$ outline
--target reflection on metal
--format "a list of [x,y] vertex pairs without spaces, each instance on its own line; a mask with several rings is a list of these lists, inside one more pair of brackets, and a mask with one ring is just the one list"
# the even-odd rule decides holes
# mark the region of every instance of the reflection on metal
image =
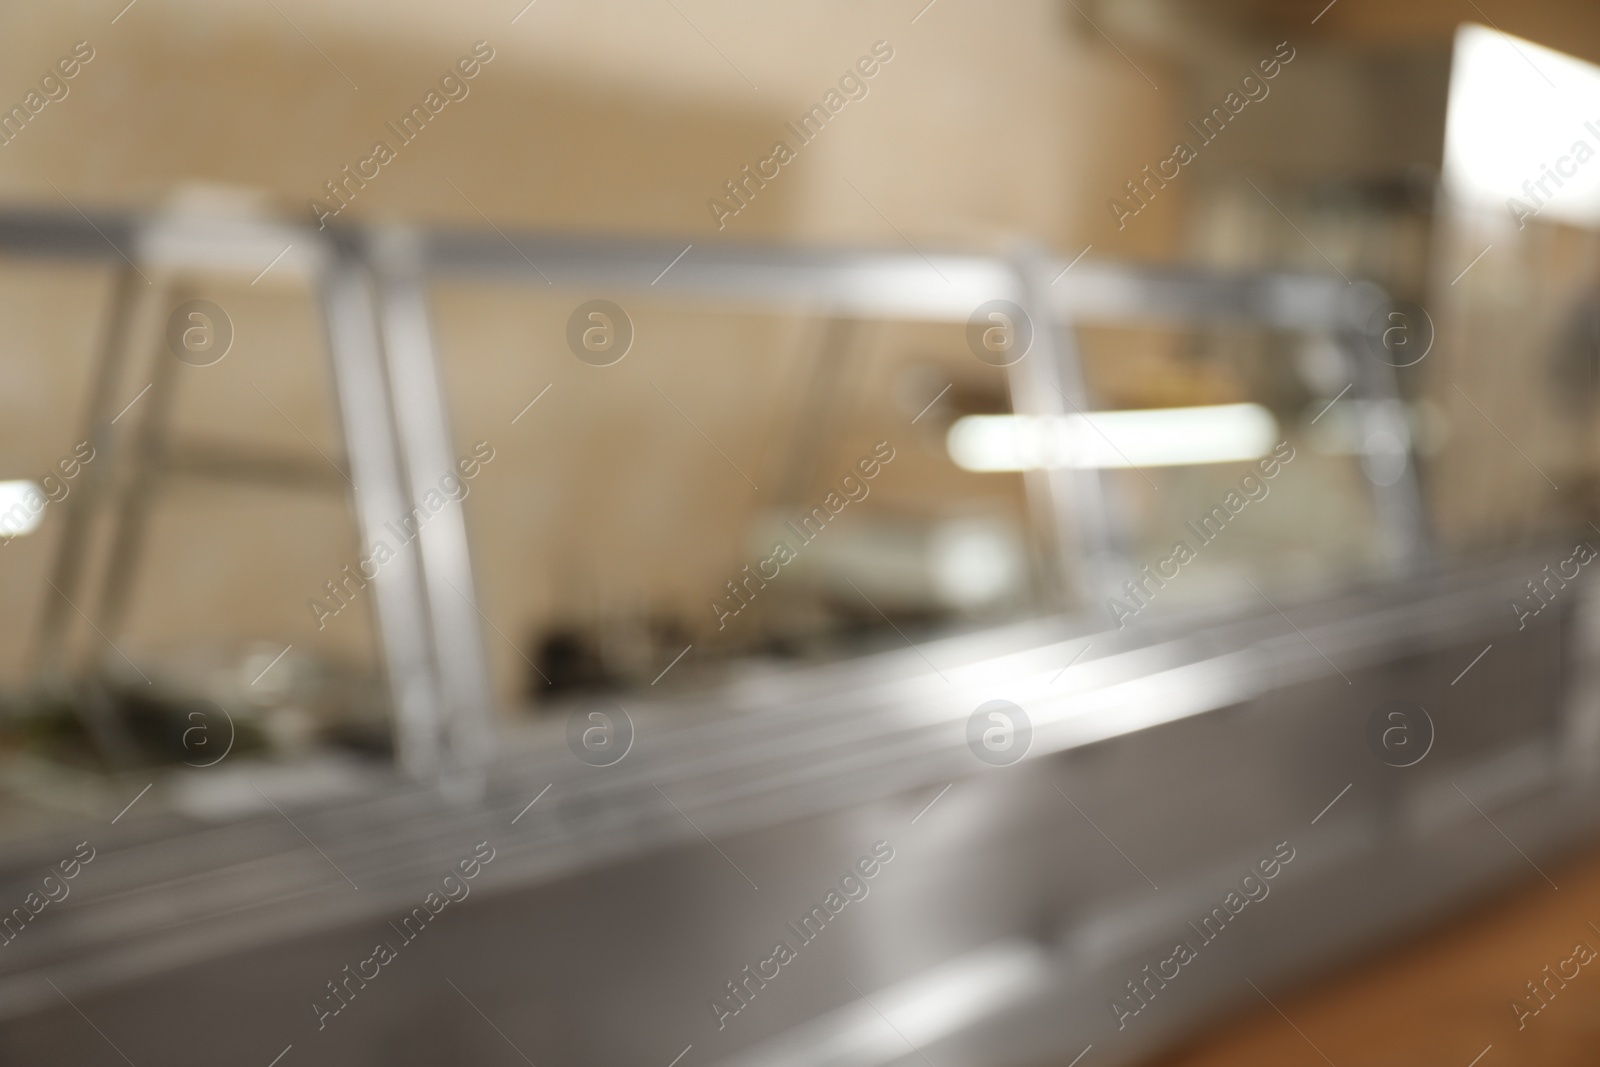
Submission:
[[718,1067],[876,1067],[904,1061],[909,1048],[915,1050],[969,1029],[983,1020],[1047,990],[1054,980],[1048,955],[1037,942],[1006,939],[884,989],[861,991],[858,1001],[789,1030],[750,1051],[718,1063]]

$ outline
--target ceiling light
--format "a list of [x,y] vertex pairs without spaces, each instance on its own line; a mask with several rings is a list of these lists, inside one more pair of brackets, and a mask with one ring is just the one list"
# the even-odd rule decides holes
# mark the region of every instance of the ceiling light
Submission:
[[1278,438],[1278,425],[1269,411],[1255,403],[1197,407],[1114,411],[1047,417],[1015,415],[966,416],[956,421],[947,434],[947,448],[953,461],[967,471],[989,472],[1064,468],[1107,469],[1223,463],[1250,460],[1267,455]]

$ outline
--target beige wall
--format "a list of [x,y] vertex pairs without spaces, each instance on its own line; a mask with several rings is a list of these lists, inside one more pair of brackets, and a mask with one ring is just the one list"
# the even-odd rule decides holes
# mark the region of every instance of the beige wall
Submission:
[[[409,4],[277,2],[277,8],[142,0],[120,16],[98,3],[0,11],[0,101],[15,99],[76,41],[89,40],[96,56],[0,156],[0,185],[9,206],[153,209],[191,182],[242,187],[295,218],[344,164],[353,163],[480,38],[496,53],[458,100],[356,196],[344,219],[483,225],[478,208],[501,226],[675,236],[688,241],[776,239],[894,247],[998,247],[1025,233],[1074,252],[1091,240],[1120,254],[1160,255],[1171,244],[1177,199],[1124,236],[1114,233],[1103,203],[1129,164],[1164,145],[1169,103],[1115,52],[1048,1],[992,5],[941,0],[914,22],[921,3],[756,8],[727,0],[585,4],[540,0],[512,25],[519,3]],[[707,614],[703,602],[740,562],[744,524],[773,501],[744,483],[653,390],[663,389],[757,481],[794,435],[788,399],[814,353],[814,325],[639,304],[640,342],[624,364],[601,372],[572,360],[559,340],[574,294],[445,289],[436,308],[461,450],[483,437],[498,450],[468,504],[486,611],[511,640],[525,643],[537,621],[629,602]],[[364,603],[317,630],[305,601],[358,550],[353,526],[333,499],[179,483],[159,500],[135,613],[117,643],[144,665],[198,646],[283,642],[333,658],[371,656]],[[301,289],[272,277],[256,287],[195,279],[199,293],[227,307],[238,328],[234,351],[218,366],[181,377],[176,429],[305,451],[304,434],[338,459],[337,431],[312,308]],[[107,271],[24,265],[0,273],[1,477],[28,477],[77,441],[87,363],[107,290]],[[951,378],[996,377],[965,353],[959,329],[928,334],[885,327],[863,351],[865,404],[819,462],[825,472],[886,435],[896,369],[913,358],[944,366]],[[753,163],[879,39],[895,52],[856,100],[720,233],[705,202],[746,163]],[[0,574],[11,610],[0,617],[0,669],[13,679],[23,670],[57,509],[40,534],[9,546]],[[911,440],[897,474],[918,487],[994,495],[945,463],[935,443]],[[519,693],[526,664],[489,632],[501,695]],[[880,503],[916,509],[918,496],[885,481]],[[514,427],[509,417],[548,383],[552,394]]]
[[[729,59],[725,61],[669,4],[565,4],[541,0],[510,26],[515,4],[396,5],[283,2],[277,5],[359,88],[358,92],[269,6],[236,13],[210,5],[141,0],[113,27],[96,4],[8,12],[0,57],[15,75],[3,91],[20,98],[35,67],[41,73],[77,39],[97,49],[66,100],[50,106],[0,158],[10,200],[61,204],[46,180],[91,203],[149,204],[186,180],[261,187],[298,210],[340,167],[366,154],[374,138],[478,39],[489,41],[497,56],[433,127],[360,195],[351,215],[481,222],[444,181],[452,178],[497,222],[708,238],[716,231],[704,202],[743,164],[764,157],[786,121],[808,109],[878,39],[896,51],[870,86],[726,234],[892,243],[897,236],[843,180],[848,177],[909,236],[935,242],[984,240],[1017,231],[1075,238],[1098,193],[1097,161],[1135,137],[1161,99],[1117,54],[1079,38],[1051,2],[984,5],[942,0],[911,25],[916,5],[825,4],[759,12],[727,0],[678,5]],[[729,60],[761,87],[752,90]]]
[[[539,0],[512,25],[520,3],[414,4],[277,2],[236,8],[178,0],[141,0],[117,18],[101,4],[10,5],[0,19],[0,103],[18,101],[57,58],[87,39],[97,55],[0,156],[0,193],[9,206],[155,209],[195,182],[223,186],[297,219],[343,165],[352,164],[479,39],[496,50],[471,87],[356,196],[344,219],[484,225],[478,209],[504,227],[663,236],[703,245],[721,239],[992,249],[1029,235],[1072,255],[1092,242],[1095,256],[1291,263],[1322,270],[1321,247],[1351,271],[1402,280],[1423,274],[1411,242],[1391,256],[1387,221],[1376,244],[1302,197],[1321,182],[1389,176],[1436,157],[1445,49],[1455,14],[1382,14],[1367,0],[1342,0],[1316,37],[1281,12],[1241,0],[1201,10],[1144,0],[1071,5],[1045,0],[756,6],[725,0],[588,4]],[[775,474],[800,434],[796,400],[816,356],[818,322],[629,300],[641,338],[624,363],[600,371],[572,360],[561,340],[566,314],[589,293],[441,286],[435,303],[460,452],[486,438],[498,452],[466,503],[486,612],[510,640],[523,645],[548,620],[658,609],[706,626],[706,599],[742,562],[748,525],[776,502]],[[364,601],[318,631],[306,600],[363,548],[338,497],[246,492],[187,482],[160,497],[134,615],[117,642],[141,663],[254,641],[360,663],[373,655]],[[218,366],[180,375],[176,429],[310,454],[306,437],[338,460],[339,438],[314,308],[303,288],[279,271],[259,284],[179,279],[227,308],[238,326],[234,351]],[[0,264],[0,477],[33,477],[78,440],[87,368],[109,285],[106,269]],[[971,360],[958,330],[883,323],[866,333],[841,391],[853,406],[816,459],[819,480],[883,436],[908,445],[871,506],[886,515],[935,511],[939,500],[1018,511],[1017,485],[960,474],[945,459],[935,433],[904,431],[903,379],[916,366],[973,396],[1002,395],[998,373]],[[1119,230],[1105,204],[1143,165],[1165,157],[1184,122],[1209,108],[1234,74],[1290,34],[1299,53],[1272,92],[1129,226]],[[753,163],[879,39],[895,50],[868,87],[720,232],[706,203],[744,164]],[[22,675],[59,508],[39,534],[0,549],[0,674]],[[487,633],[501,696],[515,699],[528,668],[508,642]],[[1468,520],[1476,482],[1470,462],[1439,481]],[[753,491],[655,391],[666,392],[762,489]],[[1317,244],[1313,249],[1241,180],[1256,175]],[[1543,5],[1512,30],[1538,37],[1556,5]],[[508,420],[546,384],[553,391],[515,427]],[[1166,351],[1140,343],[1119,366]]]

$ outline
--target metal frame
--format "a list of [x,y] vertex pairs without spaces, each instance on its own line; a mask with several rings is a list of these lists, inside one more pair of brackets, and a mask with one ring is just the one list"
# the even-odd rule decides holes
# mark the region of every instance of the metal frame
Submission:
[[[154,1004],[188,996],[197,1022],[162,1050],[173,1063],[270,1055],[284,1044],[317,1058],[282,1021],[293,1013],[310,1036],[303,994],[347,962],[379,921],[414,905],[469,842],[491,838],[502,851],[474,908],[452,913],[449,939],[427,942],[436,966],[403,969],[346,1018],[321,1056],[431,1062],[499,1039],[472,1012],[540,1033],[535,1055],[563,1062],[665,1062],[683,1039],[707,1063],[1066,1062],[1092,1042],[1098,1060],[1128,1064],[1208,1020],[1288,981],[1416,924],[1595,830],[1594,739],[1562,718],[1562,614],[1516,631],[1503,603],[1549,555],[1533,553],[1289,608],[1297,620],[1206,609],[1101,637],[1087,618],[1038,620],[693,695],[652,700],[660,729],[633,760],[601,775],[531,737],[492,770],[483,805],[440,805],[431,791],[377,784],[366,794],[219,826],[151,814],[106,830],[108,863],[80,921],[44,924],[0,959],[0,1037],[8,1047],[50,1047],[82,1037],[80,1010],[111,1035],[139,1033]],[[1027,250],[1006,261],[937,257],[963,303],[946,306],[921,257],[720,249],[669,287],[699,248],[651,288],[738,303],[797,304],[839,315],[930,314],[955,322],[995,295],[1038,309],[1054,359],[1025,359],[1014,381],[1019,407],[1037,390],[1072,390],[1071,324],[1092,321],[1242,322],[1331,333],[1346,352],[1367,432],[1403,432],[1391,373],[1365,351],[1377,290],[1287,273],[1230,278],[1079,263],[1071,272]],[[678,248],[640,245],[607,261],[605,246],[519,240],[509,253],[442,255],[460,236],[325,239],[305,233],[327,256],[307,268],[325,298],[346,434],[368,434],[368,468],[404,502],[422,454],[405,434],[449,442],[433,412],[411,407],[428,378],[409,369],[429,340],[421,290],[427,277],[536,275],[524,253],[563,284],[644,290]],[[879,836],[904,848],[871,900],[824,940],[722,1039],[707,1040],[703,1002],[839,862]],[[1272,899],[1123,1035],[1104,1005],[1192,917],[1204,913],[1283,830],[1303,852]],[[1451,692],[1451,723],[1430,763],[1398,777],[1366,752],[1358,726],[1371,698]],[[1002,771],[974,765],[963,734],[973,702],[1000,687],[1034,717],[1028,761]],[[878,1036],[933,974],[987,990],[979,1012],[939,1013],[938,1033],[908,1029],[919,1055]],[[1408,476],[1374,489],[1387,542],[1401,568],[1423,560],[1428,542]],[[433,556],[417,552],[423,581],[385,586],[381,624],[438,609]],[[56,838],[12,850],[0,886],[16,900],[58,852]],[[424,732],[441,761],[459,744],[423,698]],[[1102,809],[1108,832],[1160,881],[1159,896],[1099,836]],[[438,989],[455,967],[479,975],[459,1004]],[[1497,648],[1458,691],[1459,667],[1492,638]],[[418,656],[440,655],[439,632],[416,628]],[[362,470],[357,504],[384,516]],[[1090,635],[1096,652],[1062,678]],[[283,245],[257,246],[252,273]]]
[[[71,497],[39,631],[40,682],[49,687],[82,683],[90,730],[113,763],[123,762],[127,751],[92,670],[85,678],[72,678],[67,652],[78,599],[89,575],[95,519],[109,505],[118,509],[100,600],[88,604],[90,623],[115,632],[133,587],[147,497],[161,478],[196,475],[325,489],[329,480],[301,459],[167,439],[167,407],[172,400],[173,360],[154,352],[152,398],[121,428],[111,407],[133,346],[161,335],[160,300],[142,293],[145,270],[161,279],[196,271],[253,277],[268,262],[301,276],[320,296],[352,490],[351,498],[363,547],[389,536],[385,524],[401,524],[420,504],[424,494],[456,465],[421,276],[408,266],[400,239],[359,240],[270,223],[175,216],[92,218],[10,214],[0,217],[0,252],[109,261],[121,267],[94,377],[86,431],[100,456],[84,486]],[[398,764],[412,778],[442,777],[471,787],[490,748],[493,712],[464,521],[453,508],[418,524],[416,552],[400,551],[372,577],[380,646],[393,709]]]
[[[963,323],[985,301],[1007,298],[1023,307],[1036,326],[1034,351],[1009,371],[1015,410],[1046,416],[1090,409],[1072,329],[1082,323],[1251,323],[1273,329],[1329,332],[1345,353],[1368,452],[1365,458],[1386,554],[1399,571],[1413,570],[1429,557],[1429,544],[1404,415],[1390,369],[1373,356],[1370,325],[1389,304],[1381,289],[1300,273],[1225,274],[1083,262],[1072,269],[1033,246],[1006,257],[721,245],[700,245],[690,254],[668,242],[472,233],[450,230],[400,231],[315,230],[272,223],[161,215],[89,217],[0,212],[0,253],[138,262],[164,270],[255,272],[288,245],[282,270],[299,270],[321,294],[347,453],[357,490],[352,495],[364,545],[378,539],[385,524],[407,514],[451,463],[451,440],[427,304],[427,281],[473,279],[701,300],[739,307],[796,307],[840,319],[903,318]],[[463,520],[453,512],[419,532],[419,553],[402,553],[373,579],[400,763],[413,776],[472,771],[488,753],[494,723],[487,667]],[[1035,514],[1047,517],[1062,589],[1075,578],[1079,598],[1108,588],[1120,568],[1100,474],[1092,471],[1049,471],[1027,479]],[[87,542],[79,527],[93,501],[77,498],[70,511],[55,574],[75,580]],[[114,370],[131,332],[127,271],[118,286],[102,364]],[[1403,443],[1406,460],[1399,478],[1382,485],[1372,477],[1382,435]],[[71,619],[52,597],[45,608],[45,662],[58,668],[57,648]],[[114,451],[106,390],[98,385],[89,415],[91,438]],[[228,466],[236,474],[264,466],[244,460]]]

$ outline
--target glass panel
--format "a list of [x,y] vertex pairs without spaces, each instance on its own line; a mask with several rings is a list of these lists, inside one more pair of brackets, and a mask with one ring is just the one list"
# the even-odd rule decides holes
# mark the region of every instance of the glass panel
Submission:
[[[1038,594],[1021,476],[964,472],[951,461],[944,437],[955,417],[1009,411],[1004,371],[977,362],[966,346],[964,324],[852,321],[764,314],[618,295],[623,313],[586,311],[590,297],[436,287],[436,310],[459,452],[485,441],[495,457],[473,483],[466,503],[483,607],[496,631],[489,644],[498,695],[511,704],[571,688],[634,685],[686,684],[735,655],[823,657],[906,643],[906,637],[1005,620],[1035,609]],[[632,348],[574,355],[568,336],[604,344],[608,323],[633,332]]]
[[[357,541],[318,304],[302,286],[268,280],[258,285],[162,275],[132,281],[137,302],[126,360],[110,387],[111,439],[91,443],[87,416],[115,287],[109,271],[12,264],[0,276],[0,368],[8,410],[0,423],[0,479],[39,483],[49,498],[31,532],[0,540],[0,581],[9,610],[0,621],[0,681],[11,709],[7,740],[17,753],[81,763],[185,762],[203,766],[229,752],[302,753],[320,741],[384,753],[390,746],[388,715],[378,678],[370,593],[331,600],[327,587],[356,556]],[[84,549],[76,580],[56,570],[69,528],[82,530]],[[42,621],[52,601],[63,599],[61,642]],[[319,616],[313,600],[342,606]]]

